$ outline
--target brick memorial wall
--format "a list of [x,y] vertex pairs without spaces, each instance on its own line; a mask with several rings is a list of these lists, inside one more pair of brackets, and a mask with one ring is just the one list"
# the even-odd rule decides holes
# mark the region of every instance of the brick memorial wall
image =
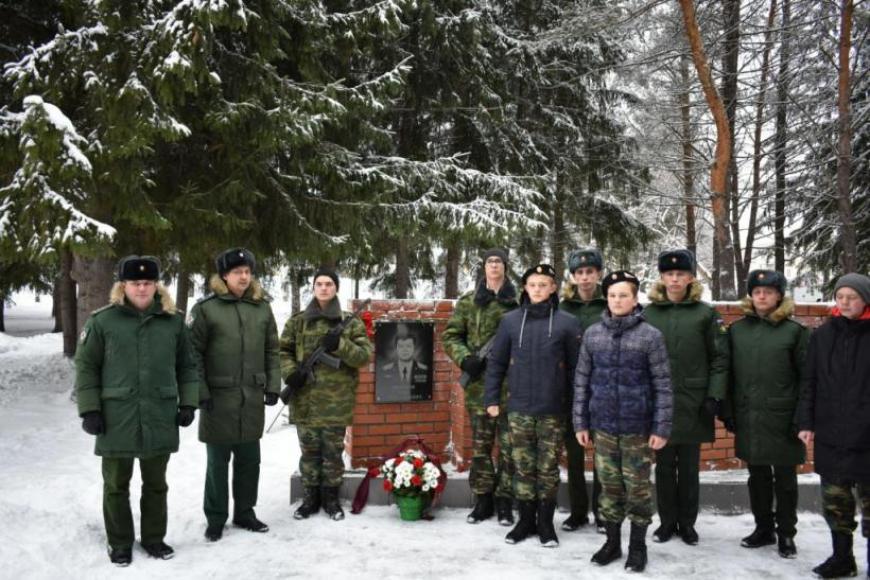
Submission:
[[[435,326],[434,348],[433,391],[431,401],[399,403],[375,403],[375,369],[374,358],[361,371],[352,428],[348,430],[347,447],[354,467],[366,467],[376,464],[408,436],[419,435],[429,447],[441,454],[442,462],[453,464],[461,472],[468,468],[471,456],[471,426],[464,407],[464,393],[458,382],[461,371],[449,359],[443,349],[441,335],[453,310],[454,300],[375,300],[370,305],[376,333],[378,321],[398,321],[405,320],[433,322]],[[717,420],[716,442],[701,445],[701,470],[719,470],[745,467],[735,456],[732,437]],[[814,329],[823,322],[828,315],[829,307],[822,304],[797,304],[794,317]],[[743,314],[738,304],[716,304],[726,323],[730,324]],[[801,469],[805,472],[812,471],[812,449],[809,449],[808,462]]]

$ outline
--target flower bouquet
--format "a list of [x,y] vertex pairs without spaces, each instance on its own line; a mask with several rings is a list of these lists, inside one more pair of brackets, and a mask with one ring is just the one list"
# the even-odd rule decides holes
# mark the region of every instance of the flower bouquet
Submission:
[[419,520],[426,505],[430,502],[432,497],[443,483],[443,472],[424,452],[413,449],[407,449],[384,461],[379,470],[379,475],[384,478],[383,485],[385,491],[392,492],[399,507],[401,519],[408,521]]

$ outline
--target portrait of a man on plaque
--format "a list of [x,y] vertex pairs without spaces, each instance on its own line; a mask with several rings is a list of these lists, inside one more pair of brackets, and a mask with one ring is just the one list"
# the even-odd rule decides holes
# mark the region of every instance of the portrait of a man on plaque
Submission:
[[433,337],[434,324],[430,322],[396,322],[387,321],[377,323],[375,344],[376,360],[376,403],[426,401],[432,400]]

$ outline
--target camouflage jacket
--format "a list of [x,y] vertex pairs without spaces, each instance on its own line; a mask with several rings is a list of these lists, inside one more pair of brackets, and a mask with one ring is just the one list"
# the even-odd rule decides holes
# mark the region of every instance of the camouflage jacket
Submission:
[[[442,335],[442,343],[447,354],[455,364],[460,365],[469,354],[475,353],[495,335],[502,316],[518,306],[515,286],[507,279],[497,294],[486,288],[486,281],[482,278],[474,292],[469,292],[460,297]],[[486,412],[483,405],[484,375],[469,383],[465,392],[465,403],[469,414],[482,414]],[[502,405],[506,404],[507,390],[503,384],[502,393]]]
[[[359,368],[369,362],[373,351],[373,346],[367,336],[364,323],[355,318],[342,333],[338,349],[332,353],[342,361],[341,367],[336,369],[323,365],[317,365],[314,370],[316,383],[307,382],[291,399],[295,420],[298,424],[310,427],[346,426],[352,423]],[[286,323],[280,338],[280,360],[282,377],[286,379],[316,348],[321,338],[339,321],[353,314],[340,310],[339,302],[337,297],[322,311],[314,298],[304,311],[293,316]]]

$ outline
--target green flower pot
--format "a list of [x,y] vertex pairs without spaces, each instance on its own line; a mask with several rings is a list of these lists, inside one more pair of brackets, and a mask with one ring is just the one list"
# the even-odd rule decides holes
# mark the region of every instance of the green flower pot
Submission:
[[416,521],[420,520],[424,509],[425,499],[423,496],[414,496],[396,495],[395,499],[398,506],[401,520],[406,521]]

